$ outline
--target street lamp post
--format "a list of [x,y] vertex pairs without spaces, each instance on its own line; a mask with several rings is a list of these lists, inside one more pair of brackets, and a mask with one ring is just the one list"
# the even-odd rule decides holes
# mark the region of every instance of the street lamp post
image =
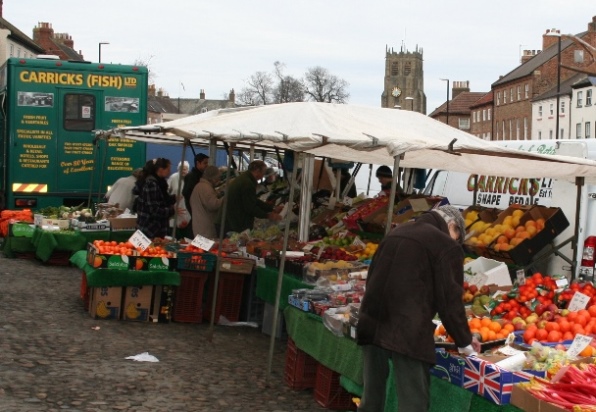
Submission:
[[449,93],[450,89],[449,85],[451,80],[442,78],[439,80],[446,81],[447,83],[447,92],[446,111],[446,124],[449,124]]
[[559,128],[560,116],[560,95],[561,73],[561,35],[559,30],[552,29],[547,35],[557,37],[557,78],[556,101],[556,122],[555,139],[558,140],[560,131]]
[[407,96],[409,97],[405,97],[406,102],[407,101],[410,101],[410,111],[413,111],[413,101],[414,99],[415,98]]
[[101,53],[102,45],[108,45],[111,43],[107,42],[99,42],[99,46],[98,61],[99,62],[101,63]]

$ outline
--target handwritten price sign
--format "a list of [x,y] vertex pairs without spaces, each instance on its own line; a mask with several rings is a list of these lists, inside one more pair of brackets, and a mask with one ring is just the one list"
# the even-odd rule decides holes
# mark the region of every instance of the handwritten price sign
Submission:
[[571,300],[568,307],[568,310],[574,312],[578,311],[582,309],[585,309],[587,305],[591,298],[588,296],[580,292],[576,291]]
[[151,241],[144,233],[139,230],[136,230],[133,234],[128,240],[135,248],[139,248],[143,250],[147,249],[151,243]]
[[206,251],[209,251],[213,246],[215,242],[214,241],[200,235],[198,235],[192,240],[191,244],[196,247],[200,248]]
[[592,337],[579,334],[577,334],[574,339],[571,345],[567,351],[568,356],[572,357],[576,357],[592,342]]

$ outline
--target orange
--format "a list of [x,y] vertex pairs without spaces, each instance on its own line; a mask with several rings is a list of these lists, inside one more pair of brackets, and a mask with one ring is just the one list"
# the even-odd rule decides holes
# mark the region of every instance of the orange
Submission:
[[591,316],[588,310],[584,309],[582,309],[577,312],[579,316],[591,317],[589,316]]
[[515,246],[519,245],[524,239],[518,238],[519,237],[515,237],[510,240],[510,245]]
[[510,324],[505,324],[502,329],[509,333],[513,332],[515,329],[514,325]]
[[502,328],[501,324],[500,323],[496,321],[492,321],[489,326],[488,326],[490,330],[495,332],[495,333],[499,332]]
[[541,341],[546,340],[549,334],[549,332],[544,329],[537,329],[535,335],[536,339],[540,340]]
[[576,312],[569,312],[566,316],[570,323],[571,322],[575,322],[576,318],[577,320],[578,313]]
[[524,331],[523,338],[526,343],[529,343],[530,340],[534,339],[537,331],[537,329],[527,329]]
[[101,257],[97,256],[95,256],[93,262],[93,267],[97,268],[101,266],[103,261]]
[[521,232],[526,231],[525,226],[521,225],[517,227],[516,227],[515,231],[517,235],[518,234]]
[[574,338],[574,334],[572,332],[568,331],[563,333],[563,340],[567,341],[568,340],[573,340]]
[[581,325],[582,327],[586,326],[587,323],[589,318],[587,316],[578,314],[577,319],[576,317],[575,323]]
[[511,238],[515,237],[515,233],[516,233],[515,229],[511,228],[508,228],[504,230],[503,235],[507,237],[509,239],[513,239]]
[[586,357],[593,356],[594,348],[590,345],[588,345],[578,354],[582,357]]
[[491,323],[492,322],[490,318],[486,317],[485,317],[481,319],[481,325],[484,326],[488,327]]
[[495,340],[497,339],[497,335],[495,331],[491,330],[489,330],[488,335],[488,340],[491,341]]
[[503,243],[507,243],[509,242],[509,238],[508,237],[504,235],[500,235],[497,239],[497,244]]
[[558,323],[554,322],[547,322],[545,326],[545,328],[548,332],[555,331],[560,331],[560,326]]
[[472,318],[468,323],[470,328],[476,329],[480,329],[481,325],[482,327],[481,320],[478,318]]
[[516,238],[517,238],[524,239],[522,240],[528,239],[531,237],[530,233],[526,230],[525,229],[520,231],[516,234]]
[[566,319],[562,317],[559,321],[559,330],[563,333],[567,332],[571,330],[571,323],[569,323]]
[[592,318],[596,318],[596,304],[594,305],[592,305],[587,309],[589,313]]

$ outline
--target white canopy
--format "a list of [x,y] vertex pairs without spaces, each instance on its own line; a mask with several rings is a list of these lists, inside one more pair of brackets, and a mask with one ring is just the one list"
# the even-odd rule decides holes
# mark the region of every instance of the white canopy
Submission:
[[590,160],[552,155],[543,155],[502,147],[481,139],[416,112],[365,106],[306,102],[262,106],[251,108],[223,109],[159,124],[115,129],[109,132],[133,139],[168,144],[183,144],[186,139],[198,143],[208,144],[212,139],[245,145],[254,144],[259,146],[285,148],[327,157],[365,163],[393,165],[394,156],[401,155],[400,167],[405,167],[449,170],[473,173],[514,177],[549,177],[573,181],[576,176],[584,176],[589,180],[596,182],[596,162]]

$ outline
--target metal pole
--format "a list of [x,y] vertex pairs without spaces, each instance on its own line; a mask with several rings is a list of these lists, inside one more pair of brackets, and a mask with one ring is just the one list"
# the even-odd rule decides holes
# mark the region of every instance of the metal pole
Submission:
[[571,276],[571,280],[574,280],[576,276],[576,271],[578,264],[577,258],[578,246],[578,235],[580,228],[580,215],[579,211],[581,206],[582,192],[582,188],[585,182],[585,177],[576,177],[575,181],[577,190],[576,203],[576,209],[574,227],[574,235],[573,233],[571,248],[572,246],[572,261]]
[[559,34],[558,41],[557,74],[557,84],[556,107],[556,131],[555,136],[558,141],[559,138],[559,126],[560,98],[560,94],[561,72],[561,37]]
[[399,167],[400,159],[401,155],[399,155],[394,157],[393,179],[391,184],[391,188],[389,198],[388,210],[386,226],[385,230],[385,234],[388,234],[391,229],[393,210],[395,202],[395,195],[397,183],[397,179],[399,179]]
[[450,82],[448,78],[447,81],[447,93],[446,112],[446,124],[450,125],[449,124],[449,96],[450,86],[449,88]]
[[[281,291],[282,287],[287,248],[288,242],[290,221],[289,214],[293,205],[294,192],[296,185],[296,178],[298,167],[298,153],[295,154],[290,190],[288,208],[288,214],[286,217],[282,250],[280,257],[280,262],[279,266],[275,301],[269,351],[267,367],[266,384],[268,387],[269,383],[269,379],[271,375],[276,333]],[[307,180],[309,175],[304,175]]]
[[98,62],[101,63],[101,53],[102,45],[107,45],[111,43],[107,42],[99,42],[99,49],[98,58]]
[[314,154],[305,154],[303,158],[303,177],[301,181],[301,190],[299,212],[299,226],[298,230],[299,236],[299,240],[307,243],[309,239],[310,217],[312,203],[313,177],[315,158]]

